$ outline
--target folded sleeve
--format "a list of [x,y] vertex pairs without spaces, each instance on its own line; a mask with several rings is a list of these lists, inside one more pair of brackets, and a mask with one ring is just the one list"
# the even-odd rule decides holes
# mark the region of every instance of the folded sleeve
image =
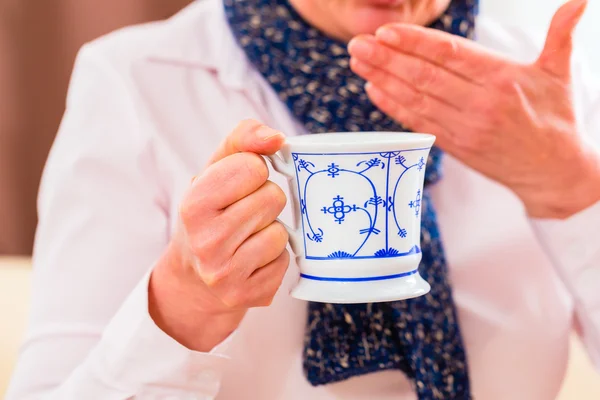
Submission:
[[582,340],[588,352],[596,367],[600,370],[600,202],[566,220],[531,220],[532,226],[543,247],[551,258],[560,276],[573,297]]
[[[531,219],[532,227],[540,242],[553,262],[559,275],[574,299],[575,310],[579,327],[579,333],[588,352],[596,367],[600,370],[600,202],[565,220]],[[599,76],[591,73],[584,57],[579,53],[574,59],[573,78],[574,97],[579,125],[585,140],[588,145],[600,154],[600,85]]]
[[213,399],[218,392],[220,377],[227,359],[227,340],[208,353],[194,352],[182,346],[159,329],[149,315],[147,302],[149,272],[168,243],[170,221],[169,200],[162,189],[155,166],[153,144],[142,121],[137,117],[141,101],[135,98],[135,88],[131,79],[127,79],[102,52],[88,45],[80,52],[75,65],[64,117],[45,169],[38,202],[39,222],[34,252],[33,293],[29,325],[7,396],[7,400],[42,399],[90,399],[173,398]]

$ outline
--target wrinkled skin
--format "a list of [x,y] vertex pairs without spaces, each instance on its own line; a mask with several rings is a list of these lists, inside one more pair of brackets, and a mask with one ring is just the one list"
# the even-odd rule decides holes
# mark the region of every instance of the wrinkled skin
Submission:
[[366,87],[369,98],[385,113],[401,122],[411,130],[436,134],[438,146],[472,168],[511,189],[522,201],[529,216],[543,218],[565,218],[600,200],[600,166],[598,152],[585,142],[576,120],[571,90],[571,68],[572,34],[585,8],[586,0],[575,0],[566,4],[556,13],[547,36],[546,44],[539,58],[533,64],[519,64],[492,52],[469,40],[441,32],[412,25],[394,24],[384,26],[373,35],[361,35],[349,43],[352,70],[369,82]]
[[229,335],[241,321],[248,308],[268,306],[279,288],[289,264],[289,255],[286,249],[288,238],[286,230],[276,219],[286,204],[286,194],[275,184],[268,180],[269,172],[264,160],[258,154],[274,154],[284,142],[284,135],[255,121],[243,121],[228,137],[214,155],[205,170],[194,179],[179,208],[180,222],[168,248],[152,272],[149,291],[149,311],[156,324],[177,341],[193,350],[208,351]]

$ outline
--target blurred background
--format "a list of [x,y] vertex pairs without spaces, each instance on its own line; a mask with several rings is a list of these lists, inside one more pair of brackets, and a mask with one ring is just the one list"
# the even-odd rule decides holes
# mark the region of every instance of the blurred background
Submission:
[[[82,44],[98,36],[123,26],[168,17],[193,0],[103,0],[49,0],[33,2],[14,0],[0,0],[0,254],[30,254],[36,225],[36,198],[40,175],[63,112],[66,91],[75,55]],[[543,34],[555,9],[561,4],[561,0],[482,0],[482,13],[504,22],[522,24],[525,28],[537,29]],[[595,40],[600,34],[600,0],[590,0],[590,6],[577,34],[580,44],[593,66],[600,70],[600,51],[594,51]]]
[[46,0],[40,1],[0,0],[0,254],[27,254],[31,252],[36,221],[36,211],[35,204],[40,175],[63,112],[66,92],[75,55],[82,44],[119,27],[151,20],[166,18],[188,4],[192,0]]
[[[13,366],[26,322],[30,292],[31,253],[36,223],[36,199],[40,176],[64,110],[65,96],[75,56],[82,44],[108,32],[127,25],[166,18],[175,13],[193,0],[46,0],[40,1],[0,0],[0,398],[2,398]],[[502,22],[521,25],[525,28],[539,31],[542,39],[554,12],[562,0],[482,0],[481,12]],[[600,379],[594,371],[580,343],[574,336],[571,351],[569,370],[560,400],[585,400],[600,399]],[[591,67],[600,77],[600,46],[597,41],[600,36],[600,0],[589,0],[590,4],[577,33],[577,50],[588,58]]]

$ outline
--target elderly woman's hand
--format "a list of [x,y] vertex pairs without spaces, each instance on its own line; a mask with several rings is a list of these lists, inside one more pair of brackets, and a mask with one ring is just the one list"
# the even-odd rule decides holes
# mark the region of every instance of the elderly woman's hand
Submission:
[[571,92],[570,61],[572,49],[572,33],[585,9],[586,0],[574,0],[564,5],[554,16],[542,55],[532,64],[519,64],[492,53],[472,41],[422,27],[397,24],[381,27],[375,36],[361,35],[349,43],[352,70],[368,81],[367,92],[373,102],[383,111],[412,130],[436,134],[440,147],[474,169],[505,185],[521,198],[529,215],[534,217],[565,218],[600,200],[600,164],[598,154],[582,141],[576,121]]
[[248,308],[269,305],[281,284],[289,263],[289,255],[286,249],[288,238],[286,230],[276,219],[286,204],[286,194],[275,184],[268,180],[269,172],[264,160],[257,154],[274,154],[284,142],[284,135],[255,121],[243,121],[230,135],[212,158],[208,167],[195,179],[180,206],[180,223],[168,248],[151,274],[149,292],[149,311],[156,324],[164,331],[182,344],[193,350],[208,351],[227,337],[239,324]]

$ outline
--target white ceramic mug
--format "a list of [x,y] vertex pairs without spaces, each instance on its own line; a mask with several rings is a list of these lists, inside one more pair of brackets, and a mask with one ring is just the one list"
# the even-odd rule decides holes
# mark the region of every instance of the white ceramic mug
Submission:
[[362,303],[400,300],[425,295],[431,287],[419,274],[418,267],[421,257],[420,243],[421,201],[427,158],[435,139],[434,135],[397,132],[361,132],[357,133],[340,133],[312,134],[288,138],[278,154],[268,157],[275,170],[289,179],[296,229],[286,226],[300,272],[299,281],[291,292],[292,296],[302,300],[333,303]]

